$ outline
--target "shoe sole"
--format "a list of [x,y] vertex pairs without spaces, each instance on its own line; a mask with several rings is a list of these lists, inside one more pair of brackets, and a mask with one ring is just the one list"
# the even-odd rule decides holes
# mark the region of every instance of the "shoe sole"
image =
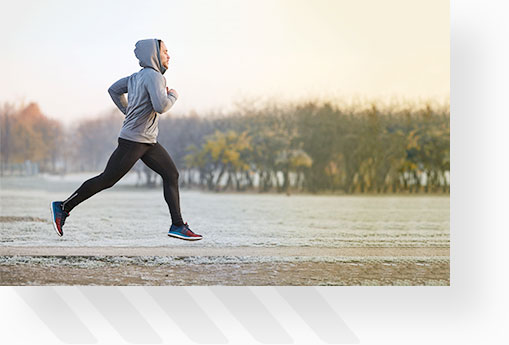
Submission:
[[184,237],[176,234],[172,234],[168,233],[168,236],[184,240],[191,241],[195,241],[200,240],[203,238],[201,237],[196,238],[190,237]]
[[53,202],[50,202],[50,207],[52,223],[55,230],[58,235],[58,236],[62,237],[63,235],[64,234],[59,232],[55,222],[55,220],[53,208]]

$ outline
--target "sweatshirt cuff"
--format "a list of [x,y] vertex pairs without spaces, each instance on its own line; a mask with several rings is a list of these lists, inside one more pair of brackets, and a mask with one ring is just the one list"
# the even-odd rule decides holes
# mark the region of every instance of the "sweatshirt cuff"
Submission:
[[177,100],[177,96],[172,92],[171,91],[168,95],[168,96],[172,96],[175,100]]

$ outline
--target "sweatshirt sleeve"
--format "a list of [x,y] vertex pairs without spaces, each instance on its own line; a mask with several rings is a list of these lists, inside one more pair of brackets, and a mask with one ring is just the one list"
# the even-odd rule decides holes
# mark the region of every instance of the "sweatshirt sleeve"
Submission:
[[173,93],[167,94],[166,89],[166,81],[164,77],[158,73],[154,73],[153,76],[146,85],[147,90],[152,104],[153,108],[156,112],[161,114],[166,112],[173,106],[177,99],[177,96]]
[[130,77],[126,77],[119,80],[109,87],[108,91],[113,101],[119,109],[125,116],[126,110],[128,103],[124,94],[128,92],[128,78]]

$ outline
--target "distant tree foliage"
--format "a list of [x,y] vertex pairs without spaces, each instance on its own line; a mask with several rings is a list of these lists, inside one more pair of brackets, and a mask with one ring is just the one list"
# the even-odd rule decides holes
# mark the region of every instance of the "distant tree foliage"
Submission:
[[[240,102],[235,110],[226,114],[209,112],[199,115],[193,112],[187,116],[166,115],[160,120],[158,141],[167,149],[179,170],[181,187],[208,189],[212,191],[249,191],[290,193],[295,192],[330,193],[450,193],[450,113],[448,104],[439,106],[430,103],[385,105],[375,102],[370,102],[353,106],[341,106],[326,102],[309,101],[297,104],[265,104],[260,106]],[[83,120],[67,131],[58,121],[47,119],[36,104],[32,103],[25,107],[17,108],[9,104],[3,104],[0,114],[0,134],[2,174],[10,163],[21,163],[27,160],[39,163],[42,171],[57,173],[76,171],[101,171],[115,147],[123,116],[117,110],[99,118]],[[156,174],[139,162],[133,170],[146,173],[146,185],[154,185]]]
[[0,174],[3,175],[6,168],[9,164],[23,164],[26,160],[39,163],[40,171],[55,171],[57,162],[59,158],[58,152],[54,149],[63,141],[64,134],[62,125],[56,120],[49,119],[41,113],[39,106],[35,103],[31,103],[26,106],[18,107],[9,103],[4,103],[0,108]]

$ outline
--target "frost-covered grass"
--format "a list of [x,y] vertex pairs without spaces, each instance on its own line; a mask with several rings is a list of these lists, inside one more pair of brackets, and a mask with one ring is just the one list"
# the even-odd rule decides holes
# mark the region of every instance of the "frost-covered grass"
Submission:
[[[51,200],[64,200],[87,179],[96,174],[86,174],[73,178],[44,177],[2,178],[0,193],[0,246],[201,246],[214,247],[237,246],[303,246],[310,247],[381,246],[387,247],[396,246],[416,247],[425,246],[449,247],[449,196],[340,196],[300,195],[210,193],[180,190],[182,217],[195,232],[204,235],[203,241],[189,242],[169,238],[166,234],[171,223],[169,211],[163,197],[162,186],[155,189],[135,188],[124,182],[97,194],[76,207],[66,221],[64,238],[58,237],[51,226],[49,205]],[[133,178],[128,174],[125,181]]]

